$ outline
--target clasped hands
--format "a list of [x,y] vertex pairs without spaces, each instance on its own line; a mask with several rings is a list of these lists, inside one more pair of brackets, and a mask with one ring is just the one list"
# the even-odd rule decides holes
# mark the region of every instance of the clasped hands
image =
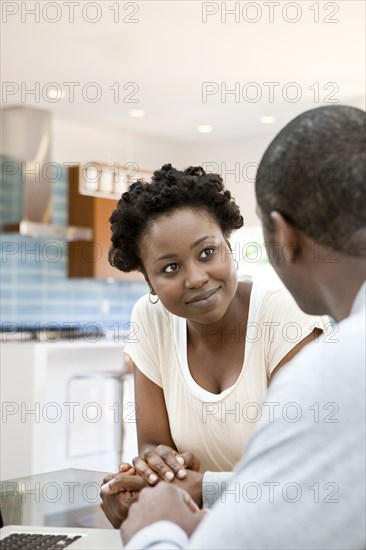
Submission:
[[144,527],[156,521],[163,520],[170,520],[176,522],[189,536],[203,517],[204,512],[199,509],[202,504],[202,482],[203,476],[199,471],[199,462],[191,452],[178,453],[173,449],[162,444],[154,448],[149,447],[139,456],[133,459],[133,465],[126,463],[122,463],[118,473],[104,477],[100,495],[102,500],[101,506],[105,514],[114,527],[118,528],[122,525],[122,534],[125,545],[135,533]]

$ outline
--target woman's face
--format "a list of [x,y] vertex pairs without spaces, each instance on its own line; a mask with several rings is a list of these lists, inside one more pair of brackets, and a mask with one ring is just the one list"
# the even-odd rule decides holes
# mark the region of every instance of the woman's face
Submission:
[[141,240],[140,247],[140,255],[150,285],[166,309],[175,315],[205,324],[216,322],[222,318],[234,296],[237,288],[237,273],[230,249],[217,222],[204,210],[182,208],[165,215],[161,215],[151,224]]

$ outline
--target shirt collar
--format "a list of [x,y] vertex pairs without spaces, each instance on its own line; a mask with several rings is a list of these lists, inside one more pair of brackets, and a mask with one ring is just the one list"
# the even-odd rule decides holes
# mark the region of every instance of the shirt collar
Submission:
[[352,306],[350,314],[351,315],[361,312],[365,310],[366,294],[366,281],[365,281],[358,292]]

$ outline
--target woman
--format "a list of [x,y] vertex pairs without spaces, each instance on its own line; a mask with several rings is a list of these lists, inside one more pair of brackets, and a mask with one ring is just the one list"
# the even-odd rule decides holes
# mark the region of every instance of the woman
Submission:
[[314,325],[322,327],[322,319],[308,316],[301,311],[285,288],[268,289],[254,282],[238,282],[237,269],[228,240],[231,232],[244,224],[237,206],[219,175],[206,174],[201,167],[178,171],[167,164],[154,173],[151,184],[135,183],[124,193],[111,217],[112,244],[109,257],[112,265],[125,272],[136,270],[142,271],[151,292],[136,303],[132,316],[135,338],[125,347],[134,364],[138,441],[140,457],[134,461],[135,470],[152,484],[161,476],[168,480],[185,476],[181,454],[187,466],[197,468],[198,464],[184,451],[191,451],[201,464],[200,471],[230,471],[238,460],[256,422],[266,412],[261,405],[271,378],[285,363],[307,343],[314,339]]

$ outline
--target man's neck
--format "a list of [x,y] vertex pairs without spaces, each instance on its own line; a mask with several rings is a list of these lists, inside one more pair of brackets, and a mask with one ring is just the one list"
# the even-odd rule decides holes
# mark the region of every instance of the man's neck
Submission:
[[338,322],[349,316],[356,297],[361,287],[365,280],[365,259],[361,258],[357,258],[343,257],[341,263],[332,269],[331,266],[323,270],[322,277],[319,281],[318,288],[326,311],[330,315]]

